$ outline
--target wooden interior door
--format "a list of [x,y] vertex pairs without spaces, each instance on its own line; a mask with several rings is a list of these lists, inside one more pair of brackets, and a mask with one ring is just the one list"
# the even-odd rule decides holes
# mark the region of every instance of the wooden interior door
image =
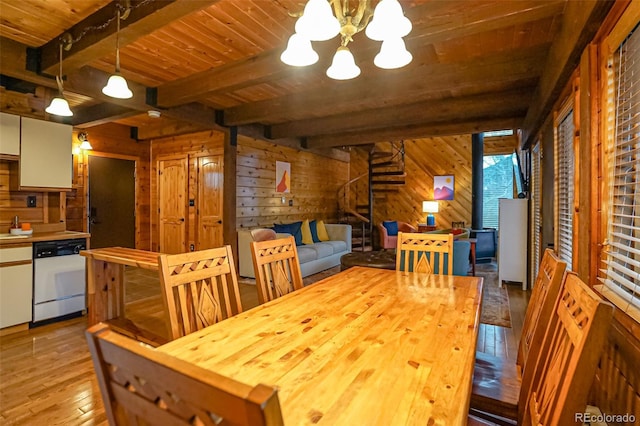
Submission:
[[158,183],[159,229],[159,251],[164,253],[171,254],[186,252],[186,239],[187,195],[188,184],[187,179],[188,165],[187,156],[178,158],[162,159],[158,161]]
[[198,250],[223,246],[222,218],[223,219],[223,155],[197,157],[197,175],[196,248]]

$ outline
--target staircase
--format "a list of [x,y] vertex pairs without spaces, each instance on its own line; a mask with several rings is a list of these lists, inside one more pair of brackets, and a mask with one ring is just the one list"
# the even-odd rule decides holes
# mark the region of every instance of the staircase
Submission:
[[339,222],[352,224],[352,250],[369,251],[373,249],[373,211],[376,194],[382,194],[399,191],[399,186],[405,184],[404,157],[404,141],[389,143],[389,149],[382,150],[374,145],[369,145],[368,172],[356,177],[345,184],[338,192],[338,200]]

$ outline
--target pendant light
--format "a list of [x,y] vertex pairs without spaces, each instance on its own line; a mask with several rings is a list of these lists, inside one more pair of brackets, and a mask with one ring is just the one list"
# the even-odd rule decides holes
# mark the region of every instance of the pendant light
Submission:
[[114,98],[125,99],[132,98],[133,94],[129,88],[125,79],[120,74],[119,42],[120,20],[121,19],[120,12],[118,8],[117,13],[116,49],[116,66],[115,73],[109,79],[106,86],[101,91],[106,95]]
[[58,95],[52,99],[51,104],[44,110],[49,114],[68,117],[73,115],[73,113],[70,109],[68,103],[64,97],[63,93],[62,72],[62,52],[63,46],[62,41],[59,46],[59,74],[56,78],[58,89]]
[[280,58],[283,63],[293,66],[306,66],[311,65],[317,62],[319,58],[318,54],[312,48],[310,40],[306,39],[302,36],[296,33],[294,33],[289,39],[287,49],[282,53]]
[[354,57],[347,46],[340,46],[337,50],[331,65],[326,72],[327,76],[333,79],[340,80],[346,80],[354,78],[360,75],[361,71],[359,67],[355,63]]

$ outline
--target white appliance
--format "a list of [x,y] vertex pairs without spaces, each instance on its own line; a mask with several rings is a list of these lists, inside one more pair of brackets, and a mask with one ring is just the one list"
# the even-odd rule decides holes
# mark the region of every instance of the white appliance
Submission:
[[80,250],[86,249],[86,239],[72,239],[66,240],[34,243],[33,282],[33,323],[48,320],[68,318],[86,312],[86,286],[85,259],[79,255]]
[[498,252],[497,256],[498,262],[498,281],[500,288],[502,285],[502,281],[512,281],[521,282],[523,291],[527,289],[527,213],[528,199],[499,199],[499,207]]

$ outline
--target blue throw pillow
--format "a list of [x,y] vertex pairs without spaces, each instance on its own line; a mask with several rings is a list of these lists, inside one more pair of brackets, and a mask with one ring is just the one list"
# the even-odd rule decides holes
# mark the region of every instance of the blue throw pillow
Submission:
[[302,240],[302,236],[301,229],[302,221],[286,224],[274,224],[274,230],[278,233],[287,233],[293,235],[297,246],[303,245]]
[[313,220],[309,222],[309,225],[313,242],[316,243],[320,242],[321,241],[318,236],[317,231],[317,224],[316,220]]
[[389,236],[397,236],[398,234],[398,225],[396,221],[383,221],[383,225],[386,229]]

